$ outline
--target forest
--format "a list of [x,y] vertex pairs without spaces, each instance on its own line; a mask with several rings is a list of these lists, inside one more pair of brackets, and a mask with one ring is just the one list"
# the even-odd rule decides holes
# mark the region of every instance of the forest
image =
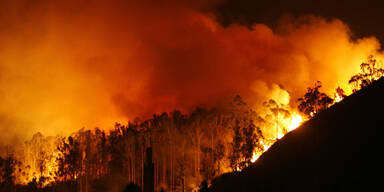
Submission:
[[[146,155],[146,149],[150,147],[153,153],[155,191],[201,191],[216,177],[224,173],[239,171],[251,164],[257,162],[257,158],[277,140],[285,134],[295,128],[304,120],[312,117],[346,96],[340,87],[336,88],[334,98],[320,91],[322,82],[316,82],[313,86],[308,88],[304,96],[298,99],[295,107],[284,105],[272,100],[265,101],[260,109],[253,109],[238,94],[225,105],[210,109],[198,107],[191,112],[186,113],[176,110],[159,114],[154,114],[152,118],[143,120],[138,118],[125,124],[116,123],[112,129],[107,131],[98,128],[90,129],[83,128],[69,136],[45,136],[37,132],[30,140],[25,142],[20,146],[5,146],[6,154],[0,157],[0,191],[123,191],[127,184],[133,184],[139,187],[143,186],[143,172]],[[361,72],[352,77],[349,82],[355,91],[363,88],[384,75],[384,69],[377,67],[377,61],[373,56],[369,56],[366,62],[361,64]],[[300,117],[299,121],[293,121]]]

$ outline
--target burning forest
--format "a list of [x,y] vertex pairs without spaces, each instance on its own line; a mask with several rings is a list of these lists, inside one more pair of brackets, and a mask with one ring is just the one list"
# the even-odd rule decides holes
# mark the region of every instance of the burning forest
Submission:
[[[163,2],[114,0],[109,2],[95,0],[85,1],[38,1],[32,2],[20,0],[0,3],[0,140],[0,191],[86,191],[149,191],[175,191],[204,191],[216,177],[229,172],[238,172],[257,162],[258,158],[282,137],[316,115],[344,98],[376,81],[384,75],[382,65],[383,57],[379,40],[374,37],[355,37],[348,25],[339,19],[305,14],[300,16],[283,15],[274,28],[262,23],[243,24],[239,22],[224,24],[215,8],[224,2],[184,1],[167,0]],[[146,184],[148,177],[152,184]]]

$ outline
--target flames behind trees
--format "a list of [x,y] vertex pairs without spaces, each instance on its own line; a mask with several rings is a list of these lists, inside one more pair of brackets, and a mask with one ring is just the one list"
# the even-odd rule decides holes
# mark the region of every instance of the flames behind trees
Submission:
[[[226,172],[241,170],[252,163],[277,139],[275,129],[278,125],[278,134],[282,135],[295,128],[300,122],[297,113],[290,113],[288,109],[289,105],[280,105],[280,110],[286,112],[276,116],[274,106],[265,106],[265,112],[256,112],[237,95],[232,102],[224,107],[209,110],[198,108],[189,114],[184,114],[179,111],[157,115],[147,120],[136,120],[125,125],[116,124],[114,129],[107,133],[99,129],[89,130],[81,130],[67,137],[45,137],[38,133],[29,141],[19,147],[15,147],[10,155],[16,163],[12,166],[3,166],[13,168],[11,181],[29,186],[44,187],[57,186],[61,183],[66,183],[78,190],[85,190],[90,187],[92,182],[112,176],[122,178],[127,183],[132,182],[143,186],[143,170],[146,147],[152,146],[155,169],[155,183],[156,189],[164,188],[177,191],[184,189],[191,190],[204,180],[209,181],[218,175]],[[277,103],[271,99],[270,103]],[[0,177],[7,179],[7,175]]]

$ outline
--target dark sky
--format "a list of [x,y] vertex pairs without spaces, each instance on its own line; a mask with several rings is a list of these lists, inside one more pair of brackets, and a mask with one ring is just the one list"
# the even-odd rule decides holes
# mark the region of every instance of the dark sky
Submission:
[[363,0],[359,1],[338,0],[323,0],[319,1],[303,0],[292,0],[288,1],[278,0],[228,0],[217,9],[223,24],[227,24],[233,22],[239,22],[243,24],[260,23],[265,23],[272,27],[273,27],[281,16],[285,14],[291,14],[295,16],[306,14],[313,14],[318,16],[322,16],[326,18],[338,18],[349,25],[352,30],[354,37],[369,36],[375,35],[382,43],[384,39],[384,26],[382,23],[384,16],[384,1]]

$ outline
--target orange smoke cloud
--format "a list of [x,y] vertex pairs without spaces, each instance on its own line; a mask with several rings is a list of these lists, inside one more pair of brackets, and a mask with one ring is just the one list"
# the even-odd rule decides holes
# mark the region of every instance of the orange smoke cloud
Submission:
[[[39,131],[49,135],[56,134],[68,134],[84,126],[90,128],[97,126],[104,128],[112,126],[115,121],[123,121],[137,116],[146,117],[152,114],[177,108],[186,111],[198,106],[214,106],[228,100],[237,93],[243,96],[250,104],[255,105],[271,97],[282,94],[292,100],[303,94],[305,88],[317,80],[322,81],[326,92],[331,94],[338,85],[346,88],[348,79],[359,70],[359,65],[369,53],[379,55],[380,43],[373,37],[353,40],[347,25],[336,19],[327,20],[320,17],[308,16],[297,18],[284,17],[276,30],[262,24],[255,24],[251,28],[235,24],[224,27],[217,22],[214,15],[200,11],[200,3],[154,4],[147,1],[128,1],[105,1],[33,1],[1,2],[0,29],[0,130],[5,133],[3,142],[27,136]],[[213,5],[206,3],[203,7]]]

